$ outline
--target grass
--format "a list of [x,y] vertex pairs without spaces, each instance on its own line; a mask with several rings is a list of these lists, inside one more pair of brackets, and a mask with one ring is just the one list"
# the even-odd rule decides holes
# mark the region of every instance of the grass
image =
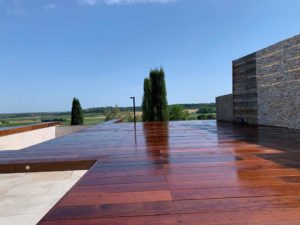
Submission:
[[[56,119],[57,120],[61,120],[60,122],[62,126],[69,126],[70,124],[71,118],[69,114],[59,115],[54,114],[52,115],[50,114],[45,117],[46,116],[38,116],[28,117],[30,116],[22,117],[18,116],[10,118],[4,118],[0,120],[0,127],[5,127],[22,126],[34,124],[43,122],[43,120],[52,120]],[[105,120],[105,117],[101,115],[94,113],[88,113],[84,115],[84,125],[95,125],[101,123]]]
[[[105,121],[105,118],[101,116],[97,116],[93,117],[84,117],[84,125],[94,125],[99,124]],[[71,121],[71,118],[66,118],[66,120],[61,122],[61,125],[64,126],[69,126]]]
[[[39,123],[46,121],[51,121],[56,120],[60,121],[62,126],[69,126],[71,120],[70,116],[70,112],[59,112],[55,113],[30,113],[8,114],[0,114],[0,127],[22,126]],[[201,119],[206,119],[211,117],[215,117],[215,104],[185,104],[186,110],[188,110],[189,114],[188,120],[196,120],[201,117]],[[105,120],[105,110],[100,111],[94,110],[85,110],[84,117],[84,125],[95,125],[101,123]],[[122,109],[119,113],[124,122],[133,121],[132,109],[129,107]],[[137,121],[141,121],[142,111],[141,113],[140,108],[138,108],[136,113],[137,117]],[[207,112],[212,112],[210,113],[204,113],[205,109],[202,114],[198,112],[199,107],[205,108]]]
[[[67,115],[58,115],[60,116],[55,115],[51,116],[52,115],[47,115],[47,117],[40,117],[36,116],[32,117],[19,117],[3,119],[0,122],[0,127],[5,127],[24,126],[39,123],[41,123],[43,119],[46,119],[51,120],[55,118],[60,120],[61,126],[70,126],[71,119],[70,115],[65,114]],[[84,125],[90,126],[93,125],[99,124],[105,121],[105,116],[100,114],[94,113],[88,113],[84,115]],[[203,115],[205,119],[208,114],[199,114],[194,110],[189,112],[189,115],[188,120],[197,120],[197,119],[199,115]],[[141,112],[137,112],[137,117],[140,118],[141,116]],[[124,114],[129,112],[123,112],[120,114]]]
[[188,120],[200,120],[200,118],[203,120],[211,119],[215,119],[216,117],[216,113],[197,113],[195,110],[194,112],[190,112],[189,115]]

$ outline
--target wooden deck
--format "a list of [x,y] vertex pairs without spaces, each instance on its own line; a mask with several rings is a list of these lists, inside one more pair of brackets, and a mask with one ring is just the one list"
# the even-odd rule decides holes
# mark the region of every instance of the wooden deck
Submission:
[[213,121],[190,121],[186,122],[152,123],[139,123],[135,133],[133,124],[123,123],[119,124],[107,123],[97,126],[20,151],[0,152],[0,172],[20,172],[28,165],[31,171],[44,171],[49,166],[50,170],[74,168],[91,167],[87,173],[56,205],[39,223],[45,225],[69,224],[108,225],[169,225],[173,224],[188,225],[239,225],[244,224],[259,225],[300,225],[300,130],[290,130],[281,128],[234,125],[229,123],[217,124]]

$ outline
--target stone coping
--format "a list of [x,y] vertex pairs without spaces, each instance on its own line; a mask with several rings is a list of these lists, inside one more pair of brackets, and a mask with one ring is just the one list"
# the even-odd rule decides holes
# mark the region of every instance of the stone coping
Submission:
[[10,129],[0,130],[0,137],[10,135],[19,133],[26,132],[39,129],[46,128],[48,127],[60,125],[60,123],[58,122],[45,122],[47,123],[42,123],[31,125],[19,127],[15,127]]

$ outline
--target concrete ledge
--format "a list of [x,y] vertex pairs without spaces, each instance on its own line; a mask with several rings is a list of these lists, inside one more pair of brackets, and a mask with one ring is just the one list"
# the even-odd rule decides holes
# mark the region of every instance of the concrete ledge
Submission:
[[52,122],[54,123],[44,123],[40,124],[21,127],[3,130],[0,131],[0,150],[17,150],[21,149],[50,140],[55,138],[56,126],[60,124],[56,122]]
[[18,127],[4,129],[5,130],[0,130],[0,137],[9,135],[21,133],[34,130],[45,128],[61,125],[60,124],[59,122],[49,122],[47,123],[43,123],[31,125]]

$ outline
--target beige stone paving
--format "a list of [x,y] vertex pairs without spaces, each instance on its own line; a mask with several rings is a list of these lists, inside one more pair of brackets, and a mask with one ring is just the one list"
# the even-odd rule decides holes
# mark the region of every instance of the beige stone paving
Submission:
[[27,173],[5,174],[0,174],[0,225],[13,225],[17,224],[28,225],[36,224],[55,204],[81,177],[86,171],[69,171],[49,172]]

